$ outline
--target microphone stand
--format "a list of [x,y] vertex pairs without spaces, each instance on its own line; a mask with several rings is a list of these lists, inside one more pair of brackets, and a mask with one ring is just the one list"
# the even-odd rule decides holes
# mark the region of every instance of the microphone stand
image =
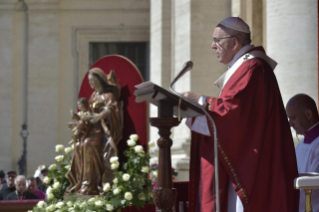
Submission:
[[202,110],[202,111],[213,125],[214,131],[214,157],[215,177],[215,184],[216,204],[216,212],[220,212],[219,191],[219,185],[218,166],[218,151],[217,142],[218,144],[217,136],[217,132],[216,125],[214,121],[208,112],[199,104],[191,99],[185,97],[180,94],[173,89],[173,85],[187,72],[191,70],[193,66],[193,61],[189,61],[185,63],[183,68],[180,72],[174,79],[171,83],[169,87],[171,91],[185,101],[196,106]]

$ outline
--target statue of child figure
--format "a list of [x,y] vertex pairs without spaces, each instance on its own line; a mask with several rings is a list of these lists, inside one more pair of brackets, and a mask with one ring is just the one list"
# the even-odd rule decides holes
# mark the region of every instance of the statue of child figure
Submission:
[[72,140],[68,143],[70,144],[74,144],[74,143],[83,141],[83,140],[87,135],[91,128],[91,124],[90,121],[85,121],[84,122],[83,117],[90,114],[89,110],[88,109],[89,104],[87,99],[85,98],[80,98],[79,100],[78,98],[77,104],[80,111],[78,113],[74,113],[74,111],[72,110],[70,110],[71,116],[73,120],[77,120],[77,122],[70,122],[68,125],[71,130],[72,128]]

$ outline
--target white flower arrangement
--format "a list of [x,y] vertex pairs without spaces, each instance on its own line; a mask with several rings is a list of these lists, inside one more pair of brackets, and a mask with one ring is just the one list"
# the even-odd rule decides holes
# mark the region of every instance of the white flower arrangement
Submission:
[[[135,145],[138,141],[138,135],[135,134],[130,136],[130,138],[127,142],[130,147],[124,151],[124,155],[128,158],[127,162],[120,164],[118,156],[110,158],[111,167],[114,171],[114,177],[113,182],[106,183],[103,187],[104,195],[94,197],[88,200],[79,199],[71,199],[67,202],[63,202],[63,197],[65,190],[69,185],[66,173],[70,168],[72,158],[69,154],[73,151],[74,147],[70,147],[64,148],[63,145],[57,145],[55,149],[59,151],[59,155],[55,157],[56,164],[52,164],[49,168],[49,175],[45,180],[49,186],[51,179],[55,179],[53,185],[47,187],[47,202],[41,201],[36,205],[32,212],[83,212],[91,212],[96,211],[103,212],[112,211],[134,205],[138,207],[143,207],[144,204],[148,202],[152,202],[152,198],[149,194],[152,189],[152,185],[147,173],[150,173],[149,160],[150,160],[149,151],[144,152],[144,148],[140,145]],[[148,149],[154,146],[150,141]],[[63,154],[63,148],[66,155]]]

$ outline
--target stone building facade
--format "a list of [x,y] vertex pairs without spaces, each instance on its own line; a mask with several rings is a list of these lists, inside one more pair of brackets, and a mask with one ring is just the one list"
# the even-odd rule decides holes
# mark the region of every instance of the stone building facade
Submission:
[[[251,26],[253,45],[263,45],[268,55],[279,63],[275,71],[285,104],[293,94],[306,93],[318,101],[317,20],[317,0],[265,0],[261,1],[249,0],[92,0],[1,0],[0,5],[0,62],[1,66],[0,77],[0,96],[1,100],[0,115],[0,170],[18,169],[17,163],[22,153],[21,125],[27,116],[28,131],[27,146],[28,176],[33,174],[39,164],[51,164],[55,155],[54,147],[57,143],[66,145],[70,138],[70,133],[66,128],[66,124],[70,119],[69,110],[76,107],[76,100],[79,87],[90,64],[90,43],[146,43],[148,47],[147,70],[146,78],[166,88],[185,62],[192,59],[195,68],[177,83],[175,89],[179,91],[192,91],[214,96],[218,95],[218,89],[212,83],[228,68],[219,63],[211,46],[213,28],[223,19],[229,16],[239,16]],[[190,131],[182,124],[173,130],[172,165],[179,173],[178,180],[188,180],[188,171],[190,140]],[[150,127],[150,140],[157,140],[157,130]],[[156,108],[150,106],[150,116],[156,116]],[[157,149],[152,152],[152,162],[156,162]],[[20,6],[22,2],[26,3],[27,9]],[[27,46],[22,43],[25,38]],[[27,82],[28,90],[24,89]]]

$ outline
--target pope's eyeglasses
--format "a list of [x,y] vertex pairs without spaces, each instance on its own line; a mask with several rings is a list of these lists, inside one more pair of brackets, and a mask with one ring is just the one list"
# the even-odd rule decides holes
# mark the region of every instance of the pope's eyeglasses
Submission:
[[226,39],[235,37],[236,36],[232,36],[228,37],[218,38],[214,37],[213,39],[213,43],[218,44],[219,44],[219,43],[222,39]]

